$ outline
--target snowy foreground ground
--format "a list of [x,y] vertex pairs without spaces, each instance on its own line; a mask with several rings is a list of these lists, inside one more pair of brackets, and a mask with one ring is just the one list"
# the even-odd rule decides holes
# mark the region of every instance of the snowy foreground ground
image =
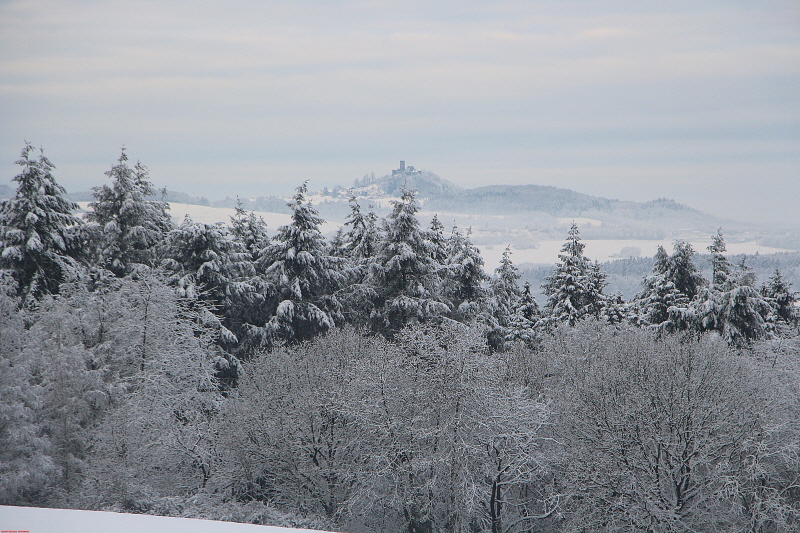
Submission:
[[214,521],[104,512],[6,506],[0,506],[0,531],[23,531],[33,533],[178,533],[292,533],[309,532],[313,530],[283,528],[277,527]]

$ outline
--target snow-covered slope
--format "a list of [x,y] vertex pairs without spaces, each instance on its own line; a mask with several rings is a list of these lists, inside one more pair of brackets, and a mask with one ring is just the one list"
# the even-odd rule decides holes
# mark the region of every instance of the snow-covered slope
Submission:
[[[212,207],[181,203],[170,202],[170,214],[176,224],[180,224],[186,215],[190,216],[193,221],[205,224],[214,224],[220,222],[229,223],[231,218],[235,213],[235,209],[229,208]],[[255,211],[255,215],[264,219],[270,232],[274,234],[279,226],[291,224],[291,214]],[[325,222],[320,228],[323,233],[333,233],[338,229],[339,225],[332,222]],[[82,211],[87,211],[89,202],[76,202]]]
[[6,506],[0,506],[0,531],[26,531],[32,533],[199,533],[292,533],[309,532],[312,530],[283,528],[277,527],[203,520],[105,512]]

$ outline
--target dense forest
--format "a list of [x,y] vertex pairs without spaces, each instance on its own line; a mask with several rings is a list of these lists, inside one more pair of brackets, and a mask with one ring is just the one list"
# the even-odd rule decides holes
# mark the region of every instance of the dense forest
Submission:
[[415,190],[404,188],[385,219],[363,209],[353,195],[347,221],[330,241],[319,232],[322,221],[302,183],[289,204],[292,220],[271,238],[263,221],[240,207],[228,224],[173,223],[166,203],[157,199],[144,164],[129,165],[125,150],[107,173],[108,184],[93,188],[91,208],[81,219],[53,175],[53,163],[28,145],[22,151],[16,191],[0,208],[0,504],[75,507],[335,529],[352,532],[715,531],[796,532],[800,515],[800,340],[797,297],[779,269],[766,280],[757,280],[745,259],[730,263],[721,231],[712,238],[710,278],[703,277],[691,245],[678,241],[671,252],[660,248],[634,299],[606,293],[607,273],[587,257],[578,227],[572,224],[557,263],[542,287],[546,300],[538,304],[507,251],[490,276],[467,228],[446,230],[436,216],[427,224],[418,220]]

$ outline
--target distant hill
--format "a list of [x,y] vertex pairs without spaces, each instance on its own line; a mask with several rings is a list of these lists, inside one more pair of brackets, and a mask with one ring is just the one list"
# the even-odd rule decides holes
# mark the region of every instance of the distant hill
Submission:
[[547,213],[556,216],[567,216],[579,214],[591,209],[602,211],[610,211],[612,205],[615,201],[550,186],[530,185],[493,185],[438,195],[431,195],[426,203],[426,209],[479,214],[506,214],[535,211]]
[[391,175],[385,175],[379,178],[375,177],[374,173],[355,180],[353,186],[357,189],[373,186],[388,196],[401,196],[401,189],[405,186],[417,190],[419,197],[427,198],[436,197],[445,197],[460,194],[463,189],[431,172],[423,170],[416,170],[412,167],[394,170]]
[[[391,200],[400,196],[403,185],[415,189],[421,205],[420,219],[425,226],[435,213],[446,225],[455,224],[462,228],[472,228],[473,242],[484,247],[510,243],[517,250],[539,248],[543,242],[562,240],[572,220],[579,225],[582,237],[588,240],[640,240],[644,241],[681,239],[696,242],[715,233],[721,227],[728,243],[755,242],[762,246],[790,250],[800,250],[800,228],[762,226],[714,216],[666,198],[645,202],[628,201],[594,196],[559,187],[538,185],[494,185],[465,189],[427,170],[418,170],[401,162],[401,167],[379,177],[372,173],[354,181],[350,189],[339,186],[313,193],[310,198],[324,219],[334,224],[342,224],[350,211],[347,201],[351,193],[357,196],[362,207],[372,206],[378,216],[386,216],[391,210]],[[261,196],[254,198],[228,198],[213,201],[171,190],[159,190],[154,198],[180,203],[232,208],[240,201],[243,209],[288,214],[287,197]],[[93,201],[90,191],[67,194],[73,201]],[[0,184],[0,198],[13,196],[13,187]],[[634,242],[631,247],[648,247]]]
[[[339,186],[316,193],[312,200],[323,218],[335,224],[342,224],[350,210],[347,202],[350,192],[356,195],[363,206],[374,205],[379,217],[388,214],[390,207],[388,200],[400,196],[403,185],[416,189],[424,212],[422,219],[436,213],[449,224],[451,220],[460,226],[473,228],[473,243],[485,245],[502,242],[511,243],[517,248],[536,248],[541,241],[562,239],[572,218],[579,224],[584,239],[648,240],[677,238],[689,240],[714,234],[720,226],[730,242],[759,241],[762,245],[788,249],[800,249],[800,229],[787,228],[778,233],[773,229],[714,216],[666,198],[645,202],[626,201],[589,195],[558,187],[537,185],[495,185],[465,189],[427,170],[419,170],[401,164],[400,168],[380,177],[372,173],[354,181],[350,190]],[[247,210],[289,213],[285,197],[261,196],[256,198],[240,198],[242,205]],[[219,207],[235,207],[237,200],[229,198],[210,202],[169,191],[167,200]]]
[[12,197],[14,193],[14,191],[9,185],[1,184],[0,185],[0,199],[8,199]]
[[[531,237],[533,241],[557,237],[563,234],[564,219],[578,219],[584,239],[659,239],[678,235],[689,238],[691,233],[711,234],[723,226],[728,236],[754,230],[753,225],[713,216],[666,198],[645,202],[624,201],[589,195],[558,187],[537,185],[493,185],[464,190],[430,173],[417,173],[407,182],[416,189],[430,191],[427,195],[420,192],[424,211],[437,213],[443,218],[457,218],[478,230],[485,229],[494,236],[510,228],[535,230]],[[395,185],[401,176],[386,176],[374,181],[386,190]],[[521,246],[525,238],[518,234],[510,240]],[[483,242],[485,235],[475,235],[476,242]],[[501,217],[505,222],[494,221],[491,217]]]
[[388,196],[398,196],[403,185],[416,189],[426,211],[483,217],[490,216],[516,217],[520,221],[526,217],[538,226],[547,225],[547,217],[566,218],[572,217],[597,219],[603,223],[587,229],[587,237],[600,238],[600,233],[607,238],[659,238],[670,228],[690,228],[704,232],[715,231],[720,225],[737,232],[746,228],[743,224],[709,215],[670,199],[662,198],[648,202],[624,201],[589,195],[558,187],[537,185],[494,185],[468,189],[461,188],[428,171],[416,171],[411,167],[411,171],[397,171],[379,178],[368,176],[354,182],[355,191],[379,192]]
[[426,208],[433,210],[454,211],[481,214],[509,214],[536,211],[560,217],[581,215],[589,211],[604,212],[625,212],[634,217],[649,218],[654,213],[678,212],[684,215],[699,216],[706,216],[704,213],[669,199],[663,198],[648,202],[638,202],[614,200],[585,194],[552,186],[530,185],[493,185],[460,191],[443,195],[432,195],[426,203]]

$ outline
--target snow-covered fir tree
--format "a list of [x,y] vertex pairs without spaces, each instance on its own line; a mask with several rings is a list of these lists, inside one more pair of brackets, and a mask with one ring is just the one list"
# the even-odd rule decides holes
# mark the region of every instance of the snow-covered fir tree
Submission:
[[327,250],[330,255],[335,257],[344,258],[345,256],[345,231],[344,226],[340,226],[334,235],[334,236],[327,244]]
[[398,331],[404,326],[447,315],[450,311],[438,292],[438,273],[442,266],[434,263],[429,245],[420,229],[416,215],[418,208],[414,191],[404,188],[400,200],[393,201],[393,210],[384,224],[385,236],[371,281],[376,291],[376,310],[373,316],[373,327],[391,334]]
[[629,318],[631,314],[631,306],[624,299],[622,293],[618,292],[604,297],[604,304],[602,310],[602,316],[608,324],[620,324],[626,322]]
[[24,169],[12,180],[18,184],[15,197],[0,203],[0,269],[8,271],[16,282],[17,290],[24,302],[31,298],[38,298],[43,295],[58,293],[60,284],[76,277],[80,271],[79,259],[84,255],[76,231],[82,222],[71,213],[79,207],[64,197],[65,189],[58,184],[52,174],[54,166],[41,151],[38,157],[32,157],[33,147],[28,142],[22,150],[21,159],[15,162]]
[[254,297],[255,289],[244,281],[256,277],[250,255],[244,245],[229,237],[227,227],[222,223],[211,225],[196,223],[187,215],[181,225],[168,234],[166,249],[167,260],[162,264],[173,272],[172,282],[176,287],[178,295],[191,300],[198,299],[212,306],[223,319],[218,325],[220,339],[229,349],[239,341],[232,330],[241,330],[243,320],[240,315],[245,305]]
[[632,303],[632,319],[635,324],[646,326],[657,326],[669,320],[669,307],[687,308],[690,300],[676,288],[673,282],[668,279],[667,275],[669,271],[669,256],[663,247],[659,246],[654,258],[654,263],[651,273],[642,280],[643,290],[637,294]]
[[484,305],[485,316],[483,321],[490,329],[487,335],[490,346],[495,349],[501,349],[505,341],[509,339],[509,331],[510,319],[517,301],[522,294],[518,282],[520,275],[510,258],[511,250],[509,245],[505,249],[499,265],[495,270],[488,287]]
[[730,344],[741,346],[755,340],[761,339],[768,335],[768,318],[771,314],[772,308],[762,295],[752,287],[748,285],[737,285],[726,291],[718,291],[711,288],[702,289],[691,306],[698,318],[700,331],[716,331]]
[[691,300],[695,297],[702,288],[706,286],[708,282],[702,275],[695,264],[694,259],[696,253],[690,243],[683,241],[676,241],[674,244],[674,250],[667,263],[667,269],[666,276],[668,280],[672,282],[675,288]]
[[237,199],[237,203],[234,216],[230,216],[229,232],[233,240],[243,245],[253,262],[259,261],[265,254],[270,242],[267,230],[267,225],[262,217],[256,217],[254,212],[247,213],[243,208],[241,200]]
[[742,257],[737,265],[737,268],[734,274],[735,285],[742,286],[747,285],[745,286],[755,287],[757,282],[757,277],[752,268],[747,263],[747,256],[742,256]]
[[546,322],[551,323],[567,323],[574,325],[588,313],[587,307],[590,281],[589,277],[590,265],[589,260],[583,254],[585,246],[581,241],[577,225],[573,222],[568,234],[568,238],[563,246],[559,255],[559,261],[552,275],[546,278],[546,282],[542,287],[548,300],[545,306]]
[[148,169],[139,162],[132,169],[127,165],[128,157],[123,148],[117,164],[104,174],[112,180],[111,186],[105,185],[92,189],[95,200],[89,204],[90,210],[84,216],[86,220],[97,225],[94,231],[95,262],[119,276],[123,276],[138,264],[143,265],[153,265],[157,258],[156,248],[164,239],[167,233],[174,227],[170,216],[167,212],[169,206],[166,202],[151,200],[156,192],[148,179]]
[[351,194],[349,200],[351,211],[346,220],[344,227],[349,227],[342,237],[343,243],[342,254],[346,260],[345,274],[348,281],[339,294],[340,299],[347,322],[360,326],[368,325],[373,312],[377,295],[375,288],[369,281],[374,272],[381,241],[381,237],[377,224],[377,218],[372,207],[367,214],[362,213],[360,205],[355,196]]
[[530,345],[534,343],[538,338],[537,328],[541,315],[540,309],[531,292],[530,284],[526,281],[519,297],[515,300],[509,316],[507,320],[506,337],[507,341],[521,340]]
[[297,342],[308,339],[335,326],[337,322],[342,321],[341,305],[335,294],[346,281],[341,268],[341,260],[329,254],[319,227],[323,222],[316,210],[306,198],[308,193],[307,182],[297,188],[292,202],[288,204],[292,211],[292,220],[290,224],[280,227],[274,241],[269,247],[262,262],[269,265],[266,269],[266,277],[273,285],[278,297],[278,302],[273,315],[264,327],[264,331],[268,338],[287,343]]
[[[746,264],[746,258],[742,257],[737,273],[728,271],[719,277],[720,284],[715,283],[706,288],[702,288],[691,306],[698,318],[701,331],[717,331],[728,343],[740,346],[768,336],[772,327],[770,320],[773,309],[767,299],[755,289],[756,276]],[[720,241],[722,236],[718,234]]]
[[263,327],[271,317],[271,313],[274,308],[276,295],[274,287],[266,278],[267,263],[264,259],[270,244],[266,222],[252,212],[248,213],[242,208],[240,201],[228,229],[230,236],[247,254],[243,258],[234,246],[227,259],[233,263],[231,271],[236,276],[227,283],[227,295],[229,304],[224,309],[226,324],[237,337],[238,342],[234,352],[238,357],[247,358],[269,342],[264,336]]
[[511,249],[510,245],[505,248],[501,258],[500,265],[495,269],[493,277],[491,281],[491,289],[493,297],[493,303],[495,315],[503,327],[508,325],[508,320],[518,300],[522,294],[518,281],[521,277],[518,270],[511,259]]
[[716,235],[712,236],[712,244],[707,247],[707,249],[711,255],[712,275],[712,285],[718,290],[729,290],[732,286],[732,268],[730,262],[723,254],[726,250],[726,246],[720,227]]
[[431,249],[431,257],[435,264],[445,265],[448,260],[448,241],[444,235],[444,227],[436,214],[435,214],[431,221],[430,225],[424,236],[426,240],[430,243]]
[[484,269],[484,263],[479,250],[470,241],[471,228],[463,236],[455,226],[449,241],[446,276],[444,284],[444,296],[448,299],[453,310],[453,318],[464,322],[468,322],[478,317],[486,305],[487,292],[482,283],[490,279]]
[[792,286],[785,278],[781,271],[776,268],[769,280],[763,284],[760,290],[761,294],[768,300],[773,307],[775,318],[789,324],[793,323],[797,318],[795,306],[797,299],[796,294],[791,291]]
[[603,315],[607,302],[608,298],[603,292],[604,288],[608,285],[607,276],[602,270],[599,261],[595,260],[589,266],[586,278],[586,292],[584,305],[586,314],[598,319]]
[[349,201],[351,212],[346,218],[344,227],[348,228],[343,237],[344,256],[349,258],[356,264],[362,264],[367,260],[374,258],[378,251],[380,243],[380,236],[377,224],[377,218],[371,206],[367,214],[362,213],[360,205],[356,197],[351,194]]
[[645,290],[637,296],[634,306],[638,310],[637,323],[654,325],[663,333],[688,330],[698,332],[715,331],[730,344],[742,345],[769,335],[772,307],[765,297],[754,289],[755,277],[743,258],[738,272],[734,272],[724,253],[726,248],[722,234],[719,230],[708,249],[712,256],[713,281],[710,285],[700,274],[693,260],[695,253],[689,243],[679,241],[675,243],[674,252],[669,258],[661,248],[657,254],[653,274],[645,279]]
[[708,283],[694,263],[695,252],[690,243],[683,241],[675,241],[673,255],[668,256],[661,246],[655,257],[653,273],[644,280],[644,289],[637,297],[632,308],[635,310],[633,321],[643,325],[652,325],[661,333],[668,333],[686,330],[699,331],[703,329],[704,316],[711,316],[708,311],[710,298],[704,297],[702,306],[697,299]]

